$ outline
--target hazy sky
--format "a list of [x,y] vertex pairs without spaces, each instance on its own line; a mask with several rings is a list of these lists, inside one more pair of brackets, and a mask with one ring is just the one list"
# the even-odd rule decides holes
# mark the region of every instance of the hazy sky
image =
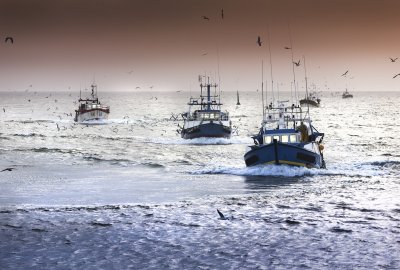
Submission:
[[[289,24],[293,45],[294,60],[301,60],[301,66],[296,68],[296,79],[303,88],[304,75],[303,54],[306,58],[309,81],[314,82],[320,90],[342,91],[347,87],[353,91],[400,91],[400,77],[392,78],[395,74],[400,73],[400,59],[393,64],[388,57],[400,57],[400,1],[396,0],[242,0],[17,0],[0,0],[0,37],[3,41],[6,36],[14,36],[14,44],[0,42],[0,91],[16,90],[22,91],[32,84],[35,91],[68,90],[68,86],[78,91],[80,86],[89,85],[94,75],[101,91],[133,91],[139,85],[143,91],[154,85],[153,91],[198,89],[197,75],[205,72],[213,77],[218,77],[218,61],[222,88],[226,91],[253,91],[261,86],[261,61],[264,60],[265,79],[270,80],[270,62],[268,50],[268,28],[270,33],[274,81],[280,83],[280,90],[290,90],[290,83],[293,79],[290,50],[285,50],[284,46],[290,46]],[[261,36],[263,43],[261,47],[256,44],[257,36]],[[348,69],[348,77],[340,77]],[[201,19],[206,15],[210,20]],[[220,17],[224,9],[224,19]]]

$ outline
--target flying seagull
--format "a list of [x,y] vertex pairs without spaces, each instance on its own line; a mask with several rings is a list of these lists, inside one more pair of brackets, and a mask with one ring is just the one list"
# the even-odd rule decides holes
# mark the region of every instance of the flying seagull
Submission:
[[208,54],[207,52],[206,52],[201,55],[204,56]]
[[260,36],[259,35],[257,39],[257,43],[260,47],[262,44],[262,42]]
[[342,76],[346,76],[349,70],[346,71],[346,72],[341,75]]
[[7,168],[5,169],[4,169],[0,172],[9,171],[15,170],[15,168]]
[[300,60],[297,62],[293,62],[293,65],[294,63],[297,67],[300,66]]
[[200,17],[203,18],[205,20],[210,20],[209,17],[205,16]]
[[289,50],[292,48],[285,46],[284,49]]
[[393,75],[393,79],[400,75],[400,73],[398,75],[397,73],[394,77]]
[[219,215],[221,220],[226,220],[227,219],[217,208],[217,211]]
[[12,44],[14,43],[14,39],[11,37],[9,36],[5,38],[5,39],[6,44],[9,40]]
[[225,10],[221,9],[221,18],[224,19],[224,11]]
[[389,57],[389,58],[391,61],[392,62],[397,62],[395,61],[399,58],[398,57],[393,59],[394,58]]

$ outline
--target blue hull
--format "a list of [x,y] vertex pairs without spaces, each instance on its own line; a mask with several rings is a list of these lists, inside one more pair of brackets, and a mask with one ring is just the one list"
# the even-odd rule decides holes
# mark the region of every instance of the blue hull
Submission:
[[245,154],[244,158],[247,166],[254,166],[264,164],[277,164],[275,165],[285,164],[295,166],[303,166],[309,168],[321,168],[325,167],[322,155],[306,149],[300,146],[301,145],[287,144],[278,142],[274,142],[266,145],[252,146],[252,150],[251,150]]
[[187,139],[191,139],[204,137],[215,138],[230,138],[231,136],[231,128],[220,124],[212,123],[208,123],[206,124],[202,124],[189,129],[183,129],[181,133],[182,138]]

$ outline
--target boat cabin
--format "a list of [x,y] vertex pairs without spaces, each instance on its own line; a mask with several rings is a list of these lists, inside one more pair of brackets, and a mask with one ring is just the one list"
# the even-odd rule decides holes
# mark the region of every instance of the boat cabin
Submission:
[[289,132],[282,133],[283,130],[278,130],[281,132],[271,134],[271,133],[263,135],[263,144],[269,144],[273,142],[275,139],[277,142],[288,143],[299,143],[300,141],[300,134],[294,130],[286,130]]

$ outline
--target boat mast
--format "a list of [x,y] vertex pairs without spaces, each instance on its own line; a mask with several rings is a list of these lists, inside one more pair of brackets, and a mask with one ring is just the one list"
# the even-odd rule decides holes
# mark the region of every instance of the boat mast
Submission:
[[[295,97],[298,102],[297,90],[296,85],[296,83],[295,68],[293,52],[293,46],[292,42],[291,33],[290,25],[288,24],[289,37],[290,41],[290,46],[291,56],[292,64],[293,80],[294,83]],[[292,102],[293,104],[293,99]]]
[[261,75],[262,79],[261,87],[262,101],[262,109],[263,121],[265,118],[265,112],[264,97],[264,86],[263,71],[263,59],[262,61],[262,69],[261,67],[262,75],[261,73],[262,77]]
[[[305,56],[303,55],[304,68],[305,76],[305,83],[306,95],[308,98],[308,89],[307,78],[306,65]],[[309,110],[310,110],[309,106],[309,102],[307,102],[307,113],[309,117]]]
[[269,53],[270,70],[271,76],[271,86],[272,98],[272,102],[275,103],[274,90],[274,82],[273,75],[272,60],[271,47],[271,43],[269,27],[268,28],[268,41],[269,47],[268,45]]

